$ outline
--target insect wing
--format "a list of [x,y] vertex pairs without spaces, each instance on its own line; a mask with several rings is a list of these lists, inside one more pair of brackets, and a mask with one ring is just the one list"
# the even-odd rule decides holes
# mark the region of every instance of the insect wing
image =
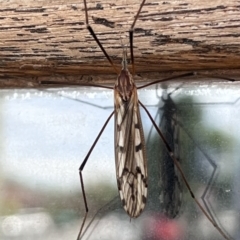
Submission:
[[146,156],[144,136],[140,114],[136,87],[134,86],[132,93],[129,99],[124,101],[118,91],[115,89],[114,94],[115,92],[115,150],[116,172],[118,188],[120,196],[124,209],[129,215],[129,216],[134,218],[138,217],[144,208],[147,196],[147,173]]

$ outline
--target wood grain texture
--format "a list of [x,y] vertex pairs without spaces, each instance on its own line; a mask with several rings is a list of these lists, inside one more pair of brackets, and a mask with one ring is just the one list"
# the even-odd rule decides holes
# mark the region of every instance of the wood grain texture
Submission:
[[[33,87],[38,85],[40,80],[83,81],[107,82],[111,83],[115,81],[116,75],[103,54],[85,27],[85,19],[83,3],[79,0],[33,1],[34,0],[22,1],[13,0],[9,1],[1,1],[0,12],[0,75],[2,87],[23,86]],[[229,1],[223,0],[208,1],[204,0],[153,1],[147,0],[145,4],[135,27],[134,40],[134,49],[136,72],[145,78],[151,79],[185,71],[196,71],[229,75],[237,77],[240,72],[240,1],[234,0]],[[128,36],[128,31],[142,0],[122,0],[116,1],[108,0],[98,1],[88,0],[90,23],[108,53],[116,64],[120,68],[122,53],[122,44],[127,45],[129,41]]]

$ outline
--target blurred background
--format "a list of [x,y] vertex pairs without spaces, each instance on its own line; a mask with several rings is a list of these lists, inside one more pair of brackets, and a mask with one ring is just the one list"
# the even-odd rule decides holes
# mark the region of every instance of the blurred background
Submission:
[[[0,127],[1,137],[0,166],[0,240],[43,239],[47,240],[62,239],[76,239],[85,211],[79,179],[78,169],[101,128],[113,109],[113,92],[103,88],[73,88],[37,90],[0,90],[0,106],[1,110]],[[240,137],[239,121],[240,117],[240,89],[238,84],[206,82],[187,83],[175,82],[153,86],[139,91],[139,98],[149,110],[173,150],[194,193],[209,214],[227,235],[235,239],[240,239],[239,227],[240,213],[240,174],[240,159],[239,155]],[[89,210],[84,239],[139,239],[148,240],[160,239],[164,240],[191,239],[222,239],[220,235],[203,214],[190,196],[162,141],[145,112],[141,109],[142,120],[144,128],[148,160],[149,188],[146,209],[138,219],[130,219],[121,206],[116,184],[114,152],[114,127],[112,118],[84,168],[83,175]]]

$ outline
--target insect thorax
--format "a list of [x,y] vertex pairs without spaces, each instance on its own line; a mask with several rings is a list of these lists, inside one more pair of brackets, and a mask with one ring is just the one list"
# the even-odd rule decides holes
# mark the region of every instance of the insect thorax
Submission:
[[114,89],[116,90],[121,97],[123,101],[128,101],[131,97],[133,91],[135,87],[131,73],[127,70],[129,69],[122,69],[116,81]]

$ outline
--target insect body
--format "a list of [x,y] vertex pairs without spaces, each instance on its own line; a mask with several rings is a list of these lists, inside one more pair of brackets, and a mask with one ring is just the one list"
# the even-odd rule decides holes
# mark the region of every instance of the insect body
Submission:
[[116,171],[118,188],[123,207],[129,215],[131,217],[138,217],[144,208],[147,196],[147,172],[146,155],[144,137],[139,108],[137,93],[137,89],[130,73],[127,68],[126,52],[124,49],[123,54],[123,67],[117,79],[114,89],[115,113],[115,151]]

